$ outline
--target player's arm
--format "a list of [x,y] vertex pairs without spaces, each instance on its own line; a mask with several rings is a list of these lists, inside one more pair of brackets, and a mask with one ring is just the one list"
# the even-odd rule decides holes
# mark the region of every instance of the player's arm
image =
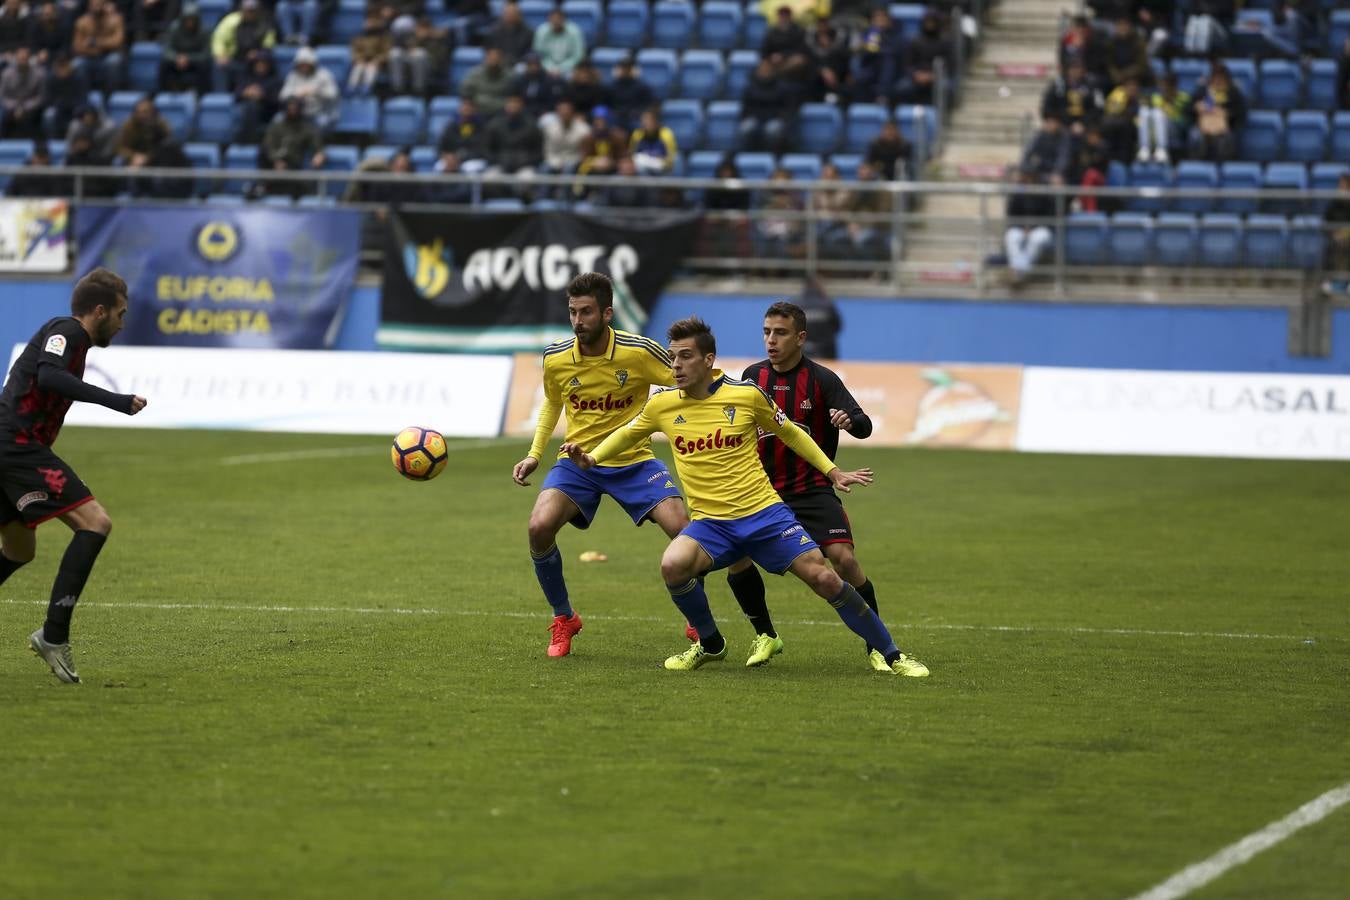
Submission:
[[873,424],[870,418],[862,409],[835,372],[822,368],[819,372],[832,425],[858,439],[864,439],[870,436],[873,431]]
[[567,453],[573,462],[584,469],[588,469],[622,453],[660,429],[657,425],[655,416],[650,413],[652,403],[650,399],[636,417],[607,436],[598,447],[588,453],[579,443],[571,442],[562,444],[562,450]]
[[530,448],[525,458],[518,462],[513,469],[513,480],[524,487],[530,483],[525,479],[538,467],[548,442],[559,420],[562,410],[561,396],[552,385],[545,365],[543,382],[545,395],[537,419],[536,431]]
[[807,433],[787,418],[786,414],[761,391],[757,391],[754,409],[756,424],[766,431],[774,434],[799,456],[828,477],[834,487],[847,493],[851,484],[871,484],[873,477],[872,469],[866,468],[849,472],[842,471],[820,448]]
[[119,394],[88,384],[68,370],[75,340],[83,339],[83,335],[69,335],[53,332],[48,338],[37,363],[37,383],[41,389],[55,393],[69,400],[94,403],[128,415],[134,415],[146,406],[146,399],[133,394]]

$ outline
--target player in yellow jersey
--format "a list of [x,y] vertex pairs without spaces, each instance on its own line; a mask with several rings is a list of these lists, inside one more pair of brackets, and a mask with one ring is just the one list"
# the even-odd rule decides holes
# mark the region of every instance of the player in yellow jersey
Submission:
[[588,453],[582,443],[568,440],[561,448],[579,468],[591,470],[644,443],[659,430],[671,437],[676,467],[689,498],[693,522],[666,548],[661,563],[662,576],[674,602],[700,637],[687,651],[665,660],[667,669],[690,670],[726,657],[726,645],[712,615],[699,576],[709,570],[726,567],[748,556],[766,570],[779,574],[790,571],[830,603],[848,627],[882,653],[893,674],[919,676],[929,674],[923,664],[899,651],[881,620],[856,591],[827,565],[824,555],[773,488],[760,462],[757,446],[760,429],[774,435],[827,477],[834,488],[848,493],[850,486],[871,484],[871,469],[842,472],[802,429],[795,425],[756,384],[728,378],[715,367],[715,338],[707,324],[696,317],[675,322],[668,331],[676,387],[653,394],[638,415]]

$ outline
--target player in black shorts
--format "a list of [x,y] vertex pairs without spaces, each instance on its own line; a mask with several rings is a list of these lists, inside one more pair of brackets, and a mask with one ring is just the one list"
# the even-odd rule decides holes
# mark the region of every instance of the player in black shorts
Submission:
[[112,527],[108,515],[73,469],[51,450],[72,401],[92,402],[133,416],[147,405],[143,397],[106,391],[83,381],[86,354],[91,346],[106,347],[123,326],[127,308],[127,285],[118,275],[100,267],[77,282],[71,298],[71,316],[51,319],[35,334],[12,367],[0,398],[0,584],[36,555],[35,528],[43,522],[57,517],[74,531],[53,584],[45,625],[30,636],[30,645],[62,682],[79,683],[68,641],[74,607]]

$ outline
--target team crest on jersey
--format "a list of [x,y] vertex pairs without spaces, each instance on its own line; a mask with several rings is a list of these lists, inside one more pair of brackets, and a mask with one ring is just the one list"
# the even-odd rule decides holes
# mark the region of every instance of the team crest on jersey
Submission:
[[64,355],[67,344],[67,340],[65,336],[60,334],[52,334],[46,343],[44,350],[59,357]]
[[577,377],[573,376],[570,381],[569,384],[570,387],[579,387],[581,383]]
[[674,420],[674,424],[679,425],[686,424],[685,418],[681,415],[677,415],[677,416]]
[[615,372],[615,376],[621,388],[625,386],[629,376],[629,372],[625,369],[620,369]]
[[814,408],[809,399],[807,399],[802,401],[800,405],[800,409],[805,412],[811,411]]
[[732,406],[727,406],[722,408],[722,412],[730,424],[734,424],[734,421],[736,413],[736,407]]
[[21,496],[15,504],[17,510],[22,511],[28,506],[34,503],[47,500],[49,496],[46,492],[40,491],[34,491]]

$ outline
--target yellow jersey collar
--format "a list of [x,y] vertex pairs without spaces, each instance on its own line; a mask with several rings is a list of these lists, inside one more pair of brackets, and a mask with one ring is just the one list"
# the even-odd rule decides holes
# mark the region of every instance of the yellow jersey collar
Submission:
[[[608,337],[605,351],[603,357],[613,361],[616,352],[617,344],[615,331],[612,326],[606,326]],[[595,359],[598,357],[588,357],[581,354],[579,339],[574,339],[572,351],[572,361],[577,364],[584,359]]]

